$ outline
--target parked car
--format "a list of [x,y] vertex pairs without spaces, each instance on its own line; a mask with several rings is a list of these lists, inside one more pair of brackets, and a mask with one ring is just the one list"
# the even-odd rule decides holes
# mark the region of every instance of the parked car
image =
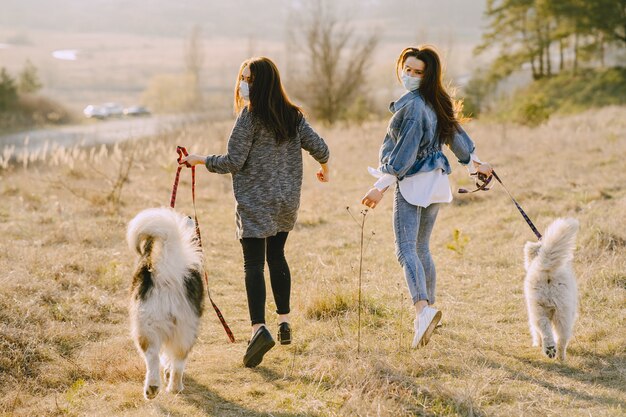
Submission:
[[124,110],[123,106],[117,103],[110,102],[108,103],[104,103],[103,106],[106,110],[108,114],[108,117],[122,117],[124,114]]
[[147,116],[151,114],[147,107],[141,106],[132,106],[125,109],[124,110],[124,115],[132,117],[145,116]]
[[108,113],[107,109],[102,106],[92,105],[87,105],[83,111],[83,114],[88,118],[104,119],[108,117]]

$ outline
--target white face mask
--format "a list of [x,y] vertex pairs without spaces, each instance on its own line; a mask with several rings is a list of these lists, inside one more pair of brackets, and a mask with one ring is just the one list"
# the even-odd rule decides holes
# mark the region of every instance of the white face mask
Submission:
[[413,91],[418,89],[420,85],[421,79],[421,78],[416,77],[412,77],[404,73],[401,76],[401,80],[405,88],[409,91]]
[[242,98],[246,100],[249,100],[249,87],[248,83],[244,81],[240,81],[239,88],[239,93]]

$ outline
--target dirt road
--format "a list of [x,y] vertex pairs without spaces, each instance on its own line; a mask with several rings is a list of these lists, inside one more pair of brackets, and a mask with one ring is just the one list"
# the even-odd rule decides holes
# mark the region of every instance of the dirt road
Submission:
[[185,124],[200,121],[207,117],[202,114],[192,114],[188,115],[169,115],[146,117],[131,119],[121,119],[106,121],[95,121],[85,124],[32,130],[0,136],[0,155],[6,148],[11,147],[20,152],[27,148],[28,152],[35,152],[44,147],[47,142],[50,148],[55,145],[61,147],[70,147],[76,145],[91,146],[89,145],[107,144],[165,133],[175,130]]

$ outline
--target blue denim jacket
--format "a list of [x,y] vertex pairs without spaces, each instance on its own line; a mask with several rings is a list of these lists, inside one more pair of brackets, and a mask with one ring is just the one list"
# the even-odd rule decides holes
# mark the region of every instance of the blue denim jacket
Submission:
[[[417,89],[416,91],[408,92],[395,102],[390,103],[389,109],[393,114],[388,127],[387,132],[379,153],[381,171],[395,176],[401,181],[405,176],[410,176],[420,172],[426,172],[441,168],[446,174],[450,174],[451,168],[447,158],[442,151],[436,131],[437,125],[437,119],[436,114],[423,98]],[[473,142],[463,129],[459,129],[448,145],[461,164],[468,164],[475,147]]]

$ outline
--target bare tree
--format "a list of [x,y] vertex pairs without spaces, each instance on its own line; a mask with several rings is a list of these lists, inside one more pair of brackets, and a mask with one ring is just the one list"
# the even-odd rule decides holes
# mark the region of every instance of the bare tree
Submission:
[[190,98],[189,103],[191,106],[196,108],[202,104],[202,95],[200,83],[201,72],[204,59],[201,42],[201,30],[198,25],[194,25],[187,45],[185,57],[186,65],[186,72],[189,79]]
[[380,39],[379,35],[374,31],[363,39],[355,36],[354,29],[345,21],[340,20],[333,9],[321,0],[312,3],[305,15],[309,16],[308,20],[301,22],[300,29],[301,36],[294,35],[288,37],[293,42],[301,43],[303,47],[294,49],[304,50],[307,55],[305,60],[304,89],[297,92],[308,105],[315,117],[329,124],[334,124],[355,100],[364,84],[366,76],[366,68]]

